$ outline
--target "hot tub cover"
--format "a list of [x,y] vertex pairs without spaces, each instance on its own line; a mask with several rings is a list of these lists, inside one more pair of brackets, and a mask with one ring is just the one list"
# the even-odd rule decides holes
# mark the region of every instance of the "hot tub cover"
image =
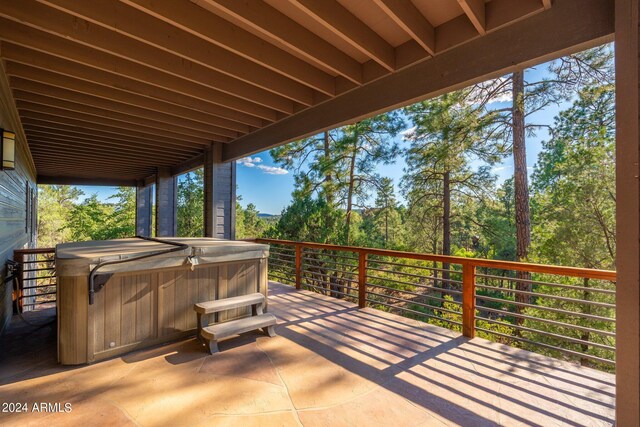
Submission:
[[83,276],[88,275],[92,268],[101,262],[131,258],[156,253],[160,254],[142,260],[100,267],[100,273],[128,272],[187,265],[217,263],[259,258],[267,258],[269,251],[268,245],[242,241],[235,241],[213,238],[172,238],[161,238],[168,241],[189,245],[189,248],[167,254],[159,253],[173,246],[157,242],[134,238],[65,243],[56,246],[56,266],[57,274],[61,276]]

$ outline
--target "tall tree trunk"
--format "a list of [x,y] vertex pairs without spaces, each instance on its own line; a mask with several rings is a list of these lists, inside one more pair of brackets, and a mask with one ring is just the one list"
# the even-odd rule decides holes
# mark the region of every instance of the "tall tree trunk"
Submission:
[[[524,71],[513,72],[512,80],[513,110],[512,114],[513,128],[514,187],[516,230],[516,261],[527,261],[528,257],[531,238],[530,233],[530,214],[528,178],[526,162],[525,117],[525,109],[524,100],[525,96],[524,79]],[[523,291],[531,291],[531,283],[524,281],[516,281],[516,290]],[[532,275],[528,272],[517,271],[516,279],[530,280]],[[530,299],[529,295],[515,294],[516,302],[529,303]],[[521,306],[516,311],[521,312]]]
[[347,199],[346,220],[346,245],[350,245],[350,228],[354,187],[355,164],[356,158],[356,148],[354,147],[352,154],[350,165],[349,174],[349,183]]
[[389,234],[388,225],[388,206],[385,206],[385,240],[384,242],[386,247],[388,243]]
[[[448,171],[443,174],[443,238],[442,255],[451,255],[451,240],[450,242],[451,226],[450,220],[451,212],[451,201],[450,178],[450,172]],[[450,266],[449,263],[443,263],[443,287],[446,288],[450,287],[448,281],[450,278],[449,270]]]
[[[334,202],[334,193],[332,187],[333,176],[332,176],[330,167],[325,170],[325,179],[324,192],[326,202],[329,206],[333,206]],[[325,130],[324,135],[324,159],[327,165],[329,164],[331,157],[330,145],[329,136],[329,132]]]

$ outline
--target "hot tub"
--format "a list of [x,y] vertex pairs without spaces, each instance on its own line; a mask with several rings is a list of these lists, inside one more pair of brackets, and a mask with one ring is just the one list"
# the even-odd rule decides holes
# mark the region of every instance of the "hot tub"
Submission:
[[[162,239],[184,245],[170,253],[164,253],[173,246],[165,243],[134,238],[103,241],[95,241],[61,244],[56,247],[57,295],[58,307],[58,361],[66,365],[90,363],[138,349],[186,337],[195,333],[196,316],[193,310],[194,303],[257,292],[267,295],[267,269],[268,245],[211,238],[168,238]],[[93,305],[89,297],[89,274],[94,267],[108,261],[129,259],[154,254],[146,258],[113,264],[105,264],[96,271]],[[250,315],[246,309],[237,309],[220,314],[217,320],[221,322]]]

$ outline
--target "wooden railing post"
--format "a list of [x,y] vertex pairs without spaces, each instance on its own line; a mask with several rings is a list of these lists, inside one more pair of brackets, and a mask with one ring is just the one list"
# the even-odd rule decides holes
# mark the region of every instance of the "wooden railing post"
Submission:
[[358,276],[358,303],[360,309],[366,307],[366,279],[367,257],[367,252],[362,249],[359,253]]
[[465,262],[462,266],[463,268],[463,283],[462,308],[463,313],[462,315],[463,333],[464,337],[475,338],[475,304],[476,300],[475,296],[476,280],[476,266]]
[[300,244],[296,244],[295,247],[295,286],[297,290],[301,289],[301,284],[302,262],[302,247]]

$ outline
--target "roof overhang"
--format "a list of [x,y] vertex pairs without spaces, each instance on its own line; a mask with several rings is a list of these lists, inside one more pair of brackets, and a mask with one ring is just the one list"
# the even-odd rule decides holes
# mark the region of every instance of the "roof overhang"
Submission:
[[614,2],[609,0],[427,0],[274,0],[246,2],[231,0],[194,0],[188,3],[171,0],[99,0],[88,2],[69,0],[23,0],[0,2],[0,35],[3,66],[11,90],[0,92],[6,104],[16,107],[41,182],[135,182],[165,166],[176,172],[192,169],[212,142],[224,143],[223,160],[232,160],[475,82],[611,40],[614,32]]

